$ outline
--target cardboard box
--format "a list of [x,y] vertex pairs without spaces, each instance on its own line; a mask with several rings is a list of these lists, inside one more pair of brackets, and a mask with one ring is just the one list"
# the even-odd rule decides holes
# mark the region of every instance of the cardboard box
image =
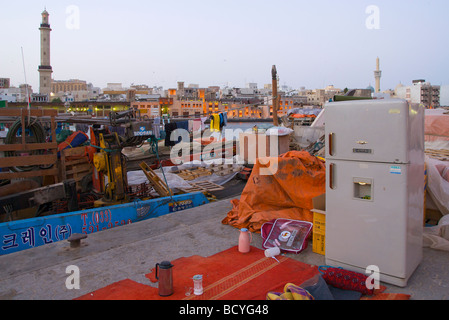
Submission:
[[[290,141],[290,135],[278,136],[272,136],[264,134],[246,133],[239,133],[239,158],[250,164],[255,164],[257,158],[262,157],[278,157],[283,154],[289,151]],[[271,148],[271,139],[276,139],[277,144],[277,148]]]
[[326,195],[325,193],[321,195],[312,199],[313,205],[313,212],[317,212],[323,214],[325,214],[326,208]]

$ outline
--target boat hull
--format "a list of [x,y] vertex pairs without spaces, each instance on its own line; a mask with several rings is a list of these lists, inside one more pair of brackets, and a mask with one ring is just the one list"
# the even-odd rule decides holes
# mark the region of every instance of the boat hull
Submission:
[[200,192],[172,196],[142,201],[134,201],[129,203],[60,214],[3,223],[0,224],[0,255],[8,254],[48,244],[59,241],[67,240],[71,235],[76,233],[83,234],[89,234],[157,217],[202,205],[209,202],[204,194]]

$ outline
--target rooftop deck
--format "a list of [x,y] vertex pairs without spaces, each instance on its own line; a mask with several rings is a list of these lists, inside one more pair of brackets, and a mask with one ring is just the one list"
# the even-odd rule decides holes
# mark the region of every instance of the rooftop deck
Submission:
[[[0,257],[0,299],[7,300],[68,300],[76,298],[121,280],[128,279],[151,286],[158,286],[144,277],[158,262],[196,255],[209,256],[234,246],[238,244],[239,230],[220,223],[232,206],[228,198],[198,207],[148,220],[92,234],[82,241],[81,248],[71,248],[68,242],[64,241]],[[407,288],[401,288],[386,284],[387,292],[410,294],[413,300],[449,300],[449,270],[447,266],[449,259],[449,252],[440,251],[424,248],[424,259],[409,281]],[[325,265],[324,256],[313,253],[311,244],[301,254],[289,254],[288,257],[313,265]],[[66,268],[71,265],[76,265],[80,271],[80,289],[68,290],[65,285],[67,277]],[[254,234],[252,246],[262,249],[262,239],[259,234]]]

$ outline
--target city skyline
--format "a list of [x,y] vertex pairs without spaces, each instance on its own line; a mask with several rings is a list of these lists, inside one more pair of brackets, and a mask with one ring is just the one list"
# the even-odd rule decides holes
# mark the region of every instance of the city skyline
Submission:
[[2,65],[1,77],[11,78],[11,84],[15,86],[25,83],[21,52],[23,46],[27,81],[36,93],[39,89],[39,75],[37,70],[40,58],[39,29],[42,11],[46,8],[50,15],[51,35],[51,62],[54,80],[82,79],[101,88],[112,82],[119,82],[126,86],[137,84],[175,88],[178,81],[206,86],[221,86],[244,87],[246,83],[256,83],[261,87],[270,82],[271,66],[276,64],[281,85],[285,84],[296,89],[302,87],[313,89],[333,85],[338,88],[375,86],[374,74],[376,58],[380,57],[382,73],[381,90],[394,89],[398,83],[408,84],[415,79],[425,79],[437,85],[447,84],[448,46],[444,40],[444,31],[449,29],[443,15],[449,8],[447,1],[372,1],[349,1],[335,2],[322,0],[313,2],[299,1],[285,1],[281,3],[247,0],[239,2],[233,0],[213,4],[200,0],[187,2],[175,0],[159,2],[128,1],[125,6],[117,1],[88,2],[82,0],[74,3],[65,1],[30,1],[4,4],[3,9],[10,12],[0,24],[5,33],[4,44],[0,50]]

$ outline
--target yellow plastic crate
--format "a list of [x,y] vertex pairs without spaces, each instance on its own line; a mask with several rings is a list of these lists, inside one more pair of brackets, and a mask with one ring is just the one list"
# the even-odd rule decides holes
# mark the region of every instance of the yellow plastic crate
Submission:
[[325,214],[314,212],[313,215],[313,233],[317,233],[320,234],[325,235],[326,223],[326,218]]
[[313,211],[313,235],[312,239],[313,245],[313,252],[324,255],[325,253],[325,242],[326,220],[326,215],[323,213]]
[[314,232],[312,241],[313,243],[313,252],[317,253],[318,254],[325,255],[325,235],[315,233]]

